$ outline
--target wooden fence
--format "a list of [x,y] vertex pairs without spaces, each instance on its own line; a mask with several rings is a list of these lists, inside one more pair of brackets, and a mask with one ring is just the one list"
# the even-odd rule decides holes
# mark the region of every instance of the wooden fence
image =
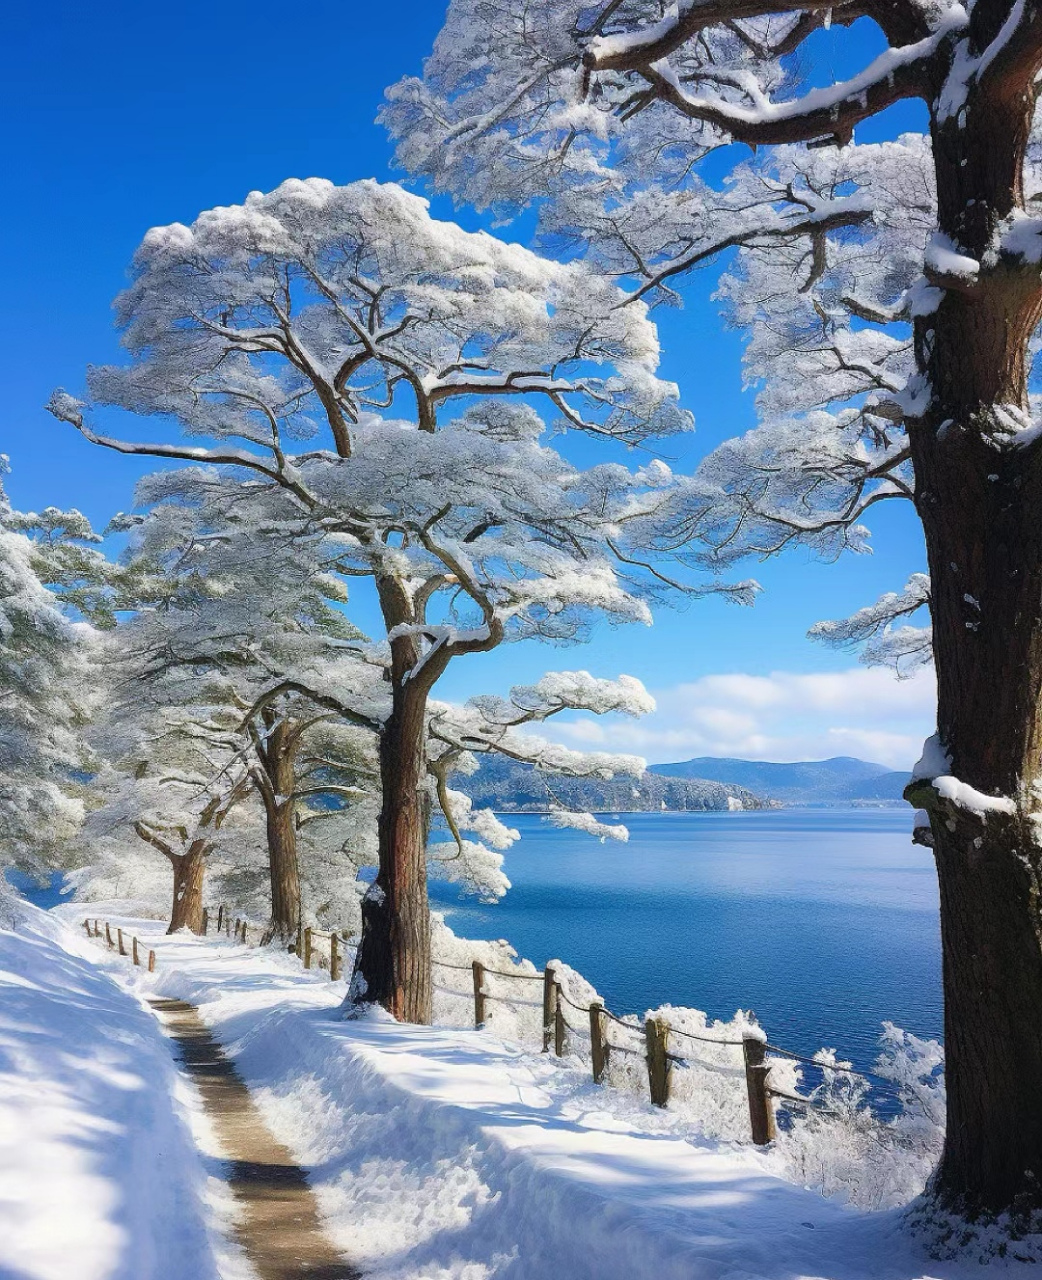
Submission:
[[[697,1034],[672,1025],[661,1015],[645,1017],[642,1025],[616,1016],[598,999],[583,1007],[570,999],[553,964],[547,966],[541,975],[495,969],[475,960],[468,966],[435,961],[435,967],[471,973],[476,1028],[486,1024],[489,1002],[517,1003],[512,998],[490,990],[485,978],[490,976],[542,983],[542,1049],[560,1056],[565,1055],[569,1031],[590,1036],[592,1079],[601,1084],[615,1054],[644,1057],[651,1102],[665,1108],[670,1102],[675,1068],[691,1065],[683,1051],[685,1042],[741,1049],[751,1137],[755,1145],[768,1145],[776,1136],[776,1103],[827,1112],[829,1108],[812,1098],[779,1090],[771,1085],[771,1054],[783,1057],[825,1073],[833,1072],[866,1080],[878,1094],[901,1100],[891,1083],[878,1076],[810,1058],[772,1044],[758,1027],[732,1039]],[[567,1019],[567,1008],[588,1021],[588,1028],[575,1026]],[[620,1041],[626,1034],[632,1038],[628,1044]],[[701,1063],[709,1069],[721,1069],[712,1064]]]
[[[141,954],[144,949],[140,947],[138,938],[134,935],[131,940],[131,952],[127,953],[123,931],[120,927],[116,929],[116,937],[114,941],[111,925],[104,921],[104,934],[102,933],[101,924],[97,918],[92,923],[88,918],[82,922],[89,938],[100,938],[104,936],[106,943],[109,948],[118,950],[118,954],[125,956],[129,954],[134,965],[138,966],[142,964]],[[150,973],[155,971],[156,963],[156,952],[150,949],[147,954],[147,969]]]
[[[675,1068],[691,1066],[691,1059],[681,1052],[685,1042],[741,1049],[751,1137],[755,1145],[768,1145],[776,1136],[775,1103],[827,1111],[817,1100],[776,1089],[771,1082],[771,1054],[784,1057],[825,1073],[839,1073],[867,1080],[879,1094],[900,1100],[891,1083],[874,1074],[810,1058],[772,1044],[760,1028],[747,1030],[740,1038],[728,1039],[695,1033],[672,1025],[661,1015],[645,1017],[642,1024],[618,1017],[598,999],[583,1007],[570,999],[552,963],[541,974],[495,969],[475,960],[469,966],[434,960],[434,967],[471,974],[475,1027],[482,1028],[487,1023],[489,1002],[519,1003],[511,998],[488,988],[488,976],[542,983],[542,1050],[565,1056],[569,1032],[590,1036],[592,1077],[600,1085],[616,1055],[644,1057],[651,1103],[664,1109],[670,1102]],[[347,932],[326,931],[299,925],[295,949],[305,968],[326,967],[333,982],[343,976],[343,950],[349,939]],[[122,929],[117,928],[115,939],[108,921],[104,923],[104,936],[98,920],[83,920],[88,937],[104,937],[107,945],[141,965],[139,941],[133,936],[128,954]],[[216,931],[247,945],[250,926],[244,917],[236,917],[221,903],[216,914]],[[579,1028],[568,1020],[567,1008],[580,1015],[589,1025]],[[155,971],[156,952],[148,950],[147,971]],[[203,909],[203,933],[208,935],[211,912]],[[328,941],[328,958],[315,944]],[[620,1034],[632,1036],[630,1043],[620,1043]],[[701,1062],[710,1069],[721,1068]]]

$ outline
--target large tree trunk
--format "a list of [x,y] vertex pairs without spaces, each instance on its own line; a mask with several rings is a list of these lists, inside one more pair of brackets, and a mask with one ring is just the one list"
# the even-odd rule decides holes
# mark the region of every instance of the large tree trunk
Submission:
[[197,934],[203,933],[203,893],[206,858],[209,848],[205,840],[195,840],[183,854],[170,856],[173,872],[173,903],[168,933],[172,934],[185,927]]
[[409,684],[395,685],[394,709],[382,732],[380,743],[382,805],[379,820],[379,867],[377,879],[362,904],[362,934],[351,992],[355,1001],[378,1002],[401,1021],[429,1024],[432,1014],[431,940],[426,871],[426,852],[430,806],[426,785],[426,690]]
[[[966,1214],[1042,1208],[1042,849],[1032,812],[1042,808],[1037,788],[1042,770],[1042,473],[1039,441],[1016,441],[1010,417],[1027,411],[1027,346],[1042,306],[1038,266],[990,251],[999,223],[1022,204],[1021,172],[1035,94],[1023,83],[985,79],[985,86],[971,93],[964,115],[934,125],[940,228],[962,254],[981,263],[976,279],[933,274],[941,291],[936,309],[916,321],[916,349],[929,407],[908,425],[916,476],[916,503],[924,526],[929,561],[938,688],[938,737],[951,763],[940,768],[996,802],[927,781],[910,786],[908,798],[929,811],[940,886],[948,1100],[946,1145],[933,1187],[942,1204]],[[989,9],[974,10],[975,26],[987,26]],[[975,38],[986,45],[990,32],[981,29]]]
[[[382,802],[379,820],[379,866],[377,878],[362,904],[362,932],[348,999],[352,1003],[377,1002],[401,1021],[429,1024],[432,1016],[432,967],[430,922],[426,872],[426,849],[430,814],[426,753],[426,717],[429,692],[448,662],[444,651],[423,655],[416,635],[398,635],[391,643],[392,710],[379,738]],[[414,621],[413,601],[402,583],[392,577],[376,579],[387,632]]]
[[295,754],[292,722],[282,721],[274,727],[265,741],[262,762],[268,785],[259,789],[265,809],[270,881],[271,917],[262,939],[265,944],[277,939],[287,944],[296,939],[301,913],[301,891],[294,802],[292,798],[296,785]]

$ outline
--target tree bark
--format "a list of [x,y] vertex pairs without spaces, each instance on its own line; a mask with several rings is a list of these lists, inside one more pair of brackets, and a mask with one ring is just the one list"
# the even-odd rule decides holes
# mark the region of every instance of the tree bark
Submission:
[[277,940],[287,945],[296,940],[301,914],[301,892],[294,796],[296,785],[295,754],[299,739],[294,733],[296,726],[291,720],[273,721],[258,751],[258,761],[264,773],[257,786],[265,809],[270,882],[271,916],[262,938],[262,945]]
[[431,804],[426,789],[426,689],[395,686],[392,713],[379,739],[382,801],[379,823],[379,867],[377,879],[362,904],[362,936],[357,955],[352,991],[355,1000],[379,1003],[401,1021],[430,1024],[432,1013],[432,984],[430,924],[425,860]]
[[[431,939],[426,869],[430,803],[427,787],[426,718],[429,692],[449,661],[443,652],[423,655],[418,637],[407,634],[396,637],[391,644],[392,711],[381,732],[379,748],[382,796],[378,828],[379,864],[377,879],[362,903],[362,932],[348,999],[354,1003],[377,1002],[401,1021],[429,1024],[432,1016],[432,980]],[[376,579],[385,624],[389,633],[414,620],[413,604],[403,584],[392,578]]]
[[197,934],[202,934],[203,894],[206,858],[210,848],[206,841],[198,839],[191,843],[185,853],[169,855],[173,870],[173,902],[168,934],[172,934],[185,927]]
[[[948,1110],[944,1153],[932,1187],[941,1205],[970,1216],[1042,1209],[1042,848],[1033,812],[1042,808],[1042,472],[1039,442],[1020,443],[1009,429],[1010,414],[1027,413],[1028,344],[1042,311],[1039,266],[993,250],[1001,221],[1023,206],[1022,169],[1035,98],[1033,65],[980,77],[959,116],[933,125],[940,230],[962,254],[980,263],[976,279],[932,277],[941,297],[935,311],[916,319],[915,347],[927,408],[907,423],[916,477],[916,502],[927,540],[938,691],[938,735],[955,777],[1000,803],[944,798],[929,780],[911,784],[905,795],[929,813],[940,888]],[[973,42],[985,49],[1002,6],[976,6]]]

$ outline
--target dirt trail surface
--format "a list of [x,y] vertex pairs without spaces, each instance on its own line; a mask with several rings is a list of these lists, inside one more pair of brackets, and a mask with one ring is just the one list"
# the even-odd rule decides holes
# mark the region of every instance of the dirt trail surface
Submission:
[[174,999],[154,999],[149,1002],[179,1048],[185,1072],[196,1085],[230,1167],[228,1181],[243,1212],[236,1230],[241,1244],[261,1280],[361,1280],[359,1272],[344,1261],[326,1237],[318,1217],[314,1195],[301,1168],[269,1131],[239,1074],[213,1038],[193,1005]]

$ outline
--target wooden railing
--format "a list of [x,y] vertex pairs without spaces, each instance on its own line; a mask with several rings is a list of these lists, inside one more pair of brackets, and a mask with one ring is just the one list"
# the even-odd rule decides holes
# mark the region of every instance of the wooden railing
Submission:
[[[564,1056],[568,1048],[569,1032],[589,1036],[591,1069],[595,1083],[602,1083],[615,1054],[637,1056],[645,1059],[651,1103],[664,1108],[670,1103],[675,1068],[691,1066],[691,1057],[684,1054],[685,1043],[704,1044],[741,1050],[745,1090],[747,1096],[751,1139],[757,1145],[768,1145],[776,1136],[775,1103],[819,1110],[828,1110],[812,1098],[788,1093],[771,1086],[771,1053],[792,1059],[823,1072],[837,1072],[867,1080],[878,1093],[897,1100],[899,1096],[891,1083],[878,1076],[800,1055],[770,1043],[762,1029],[750,1028],[737,1038],[702,1035],[671,1025],[662,1015],[646,1016],[642,1024],[619,1017],[597,999],[584,1006],[571,1000],[554,965],[548,965],[541,974],[495,969],[475,960],[469,966],[435,961],[435,967],[472,974],[475,1027],[481,1028],[487,1023],[489,1002],[497,1001],[508,1004],[526,1003],[490,989],[486,981],[488,976],[542,983],[542,1051]],[[567,1017],[568,1008],[587,1020],[588,1028],[575,1026]],[[699,1065],[710,1070],[730,1070],[720,1065],[699,1060]]]
[[[615,1015],[599,999],[582,1006],[570,998],[553,963],[541,973],[496,969],[476,960],[467,965],[434,960],[434,967],[471,974],[475,1027],[486,1026],[489,1003],[527,1004],[490,988],[486,980],[489,976],[542,984],[542,1050],[562,1057],[569,1049],[569,1032],[589,1037],[593,1081],[602,1084],[615,1055],[644,1057],[651,1103],[664,1109],[671,1101],[675,1068],[693,1065],[683,1051],[685,1043],[740,1049],[752,1142],[763,1147],[776,1137],[775,1103],[808,1109],[829,1110],[814,1099],[773,1088],[770,1077],[772,1053],[824,1072],[837,1072],[866,1080],[878,1094],[900,1100],[892,1083],[872,1073],[810,1058],[773,1045],[760,1028],[750,1028],[734,1039],[703,1035],[672,1025],[661,1015],[647,1015],[642,1023]],[[326,967],[333,982],[343,976],[343,950],[350,937],[346,932],[327,931],[300,925],[295,948],[305,968]],[[103,938],[108,946],[141,966],[142,947],[134,936],[128,953],[122,929],[98,920],[83,920],[88,937]],[[250,923],[243,917],[235,917],[223,903],[217,909],[216,930],[248,945]],[[568,1008],[585,1019],[587,1026],[577,1027],[567,1016]],[[147,951],[147,971],[155,972],[156,951]],[[731,1069],[699,1059],[699,1065],[714,1071]],[[209,933],[210,911],[203,910],[203,933]],[[315,945],[320,940],[328,941],[328,959]],[[452,995],[465,997],[467,992],[451,991]]]
[[[116,928],[116,939],[112,934],[112,928],[108,921],[104,922],[104,935],[101,929],[101,923],[97,918],[93,922],[93,928],[90,920],[86,919],[82,922],[89,938],[99,938],[104,936],[107,946],[112,949],[116,949],[121,956],[130,956],[135,966],[141,965],[141,950],[138,938],[134,935],[131,940],[131,952],[127,952],[122,928]],[[154,950],[150,949],[147,954],[147,972],[154,972],[156,965],[156,954]]]

